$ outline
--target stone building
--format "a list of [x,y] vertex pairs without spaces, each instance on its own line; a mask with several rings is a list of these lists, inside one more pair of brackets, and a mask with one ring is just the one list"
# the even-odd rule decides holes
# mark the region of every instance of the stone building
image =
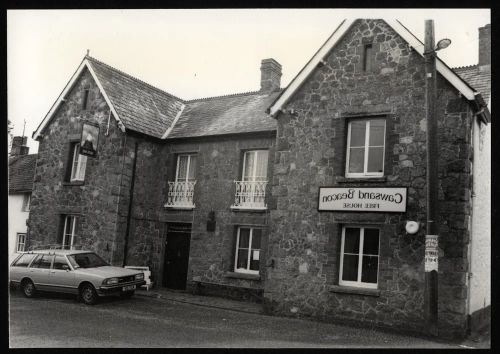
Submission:
[[[29,242],[32,247],[52,245],[93,249],[114,265],[148,265],[158,286],[176,289],[200,289],[208,293],[262,301],[270,313],[393,327],[423,332],[424,227],[411,234],[404,229],[408,220],[425,224],[426,204],[424,66],[422,43],[398,22],[375,20],[345,20],[287,87],[280,90],[281,66],[273,59],[262,60],[260,91],[194,100],[184,100],[162,91],[87,55],[33,136],[40,141],[29,224]],[[439,262],[439,328],[444,335],[464,335],[472,319],[482,320],[489,307],[489,230],[486,207],[478,208],[476,200],[489,207],[489,106],[490,83],[489,52],[480,58],[480,65],[453,70],[438,60],[439,180],[440,217]],[[96,158],[79,154],[84,124],[99,127]],[[478,281],[469,275],[475,266],[481,274]],[[490,40],[481,40],[483,50]],[[487,25],[481,33],[490,33]]]

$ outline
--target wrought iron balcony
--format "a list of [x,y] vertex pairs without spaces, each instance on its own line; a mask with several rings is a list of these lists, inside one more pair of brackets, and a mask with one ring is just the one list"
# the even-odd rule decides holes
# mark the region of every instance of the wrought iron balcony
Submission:
[[195,207],[193,201],[194,191],[194,187],[197,181],[184,181],[180,182],[168,182],[169,189],[168,192],[168,200],[164,207],[173,208],[186,208],[191,209]]
[[267,205],[265,204],[265,200],[267,181],[234,181],[236,189],[235,194],[235,203],[230,207],[233,209],[247,209],[262,210],[267,209]]

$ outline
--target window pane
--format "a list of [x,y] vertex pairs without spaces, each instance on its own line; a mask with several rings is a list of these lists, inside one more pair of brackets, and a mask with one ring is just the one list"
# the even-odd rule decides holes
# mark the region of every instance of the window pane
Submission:
[[385,126],[385,120],[371,120],[370,123],[370,131],[369,146],[383,146],[384,144],[385,138],[384,134]]
[[87,160],[87,156],[81,155],[79,155],[79,170],[78,177],[80,180],[84,180],[86,167]]
[[259,268],[260,252],[259,250],[258,250],[254,251],[252,251],[250,261],[250,270],[257,270],[258,272]]
[[60,256],[55,256],[54,264],[53,265],[53,269],[63,269],[63,265],[64,265],[68,266],[67,262],[65,258],[66,257]]
[[257,162],[255,180],[258,181],[265,181],[267,177],[268,155],[268,151],[264,150],[257,152]]
[[349,167],[348,171],[351,173],[363,173],[364,171],[364,159],[365,149],[363,148],[351,148],[350,150],[349,163]]
[[77,178],[78,174],[78,160],[79,156],[78,152],[79,144],[74,144],[73,147],[73,155],[72,166],[71,179],[73,179]]
[[354,121],[350,123],[351,130],[350,131],[351,136],[350,139],[350,147],[364,147],[365,145],[365,141],[366,127],[367,121]]
[[240,268],[247,269],[248,254],[248,250],[244,249],[244,250],[239,249],[241,250],[238,251],[237,268]]
[[378,258],[378,256],[363,256],[362,273],[361,281],[363,282],[370,283],[377,283]]
[[357,281],[358,269],[358,261],[359,257],[356,255],[348,255],[344,254],[343,263],[343,269],[342,280],[349,281]]
[[383,172],[383,162],[384,158],[383,153],[383,147],[370,147],[368,153],[368,172]]
[[187,170],[188,156],[186,155],[182,155],[178,156],[178,163],[177,176],[176,181],[184,181],[186,180]]
[[189,167],[188,180],[192,181],[196,180],[196,169],[197,157],[194,155],[190,155],[190,162]]
[[360,233],[360,229],[358,228],[345,228],[344,247],[344,253],[350,253],[359,254]]
[[252,243],[251,248],[259,250],[260,249],[261,241],[261,236],[262,230],[260,229],[253,229],[252,234]]
[[364,231],[364,239],[363,254],[368,255],[378,255],[379,249],[379,231],[380,230],[376,229],[365,228]]
[[250,229],[246,228],[240,228],[239,243],[239,248],[248,248],[249,244],[249,239]]
[[245,153],[245,163],[243,173],[243,181],[251,181],[253,176],[253,171],[254,163],[256,152],[254,151],[250,151]]
[[23,254],[14,265],[20,267],[27,267],[28,265],[33,259],[36,255],[37,254]]

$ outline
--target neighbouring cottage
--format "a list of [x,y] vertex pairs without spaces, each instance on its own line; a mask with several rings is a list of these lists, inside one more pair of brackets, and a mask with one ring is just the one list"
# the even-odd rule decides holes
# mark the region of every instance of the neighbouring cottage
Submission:
[[[424,67],[422,43],[397,21],[345,20],[287,87],[280,90],[281,65],[272,59],[262,60],[260,91],[185,101],[86,55],[67,86],[33,135],[40,143],[34,182],[27,243],[32,247],[61,246],[91,248],[115,265],[150,266],[156,286],[262,301],[269,313],[362,323],[423,332],[424,250],[425,226],[410,234],[405,229],[408,220],[425,224],[426,205]],[[490,70],[488,25],[480,30],[480,65],[452,70],[438,59],[439,175],[440,222],[439,257],[439,330],[444,335],[461,336],[487,318],[490,302],[490,233],[489,222],[490,116]],[[97,156],[86,156],[82,143],[93,128]]]
[[29,214],[32,188],[35,169],[35,165],[37,154],[29,154],[29,148],[27,145],[27,137],[15,136],[12,141],[11,151],[8,162],[8,181],[9,185],[8,192],[8,203],[9,207],[8,214],[8,258],[10,262],[20,252],[25,251],[27,228],[27,222]]

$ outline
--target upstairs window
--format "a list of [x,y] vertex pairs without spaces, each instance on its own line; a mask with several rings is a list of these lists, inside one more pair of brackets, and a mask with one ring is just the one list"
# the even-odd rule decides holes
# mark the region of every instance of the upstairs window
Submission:
[[29,212],[30,208],[31,198],[31,193],[25,193],[23,197],[23,202],[22,211],[27,212]]
[[357,119],[349,122],[348,127],[347,147],[346,168],[346,177],[379,177],[384,175],[385,134],[385,119]]
[[62,233],[59,238],[59,243],[62,247],[62,249],[73,249],[73,246],[76,240],[77,234],[77,229],[78,217],[73,215],[63,215],[63,226]]
[[268,150],[254,150],[245,152],[244,157],[243,166],[242,181],[248,181],[252,182],[259,181],[266,181],[267,179],[268,152]]
[[261,237],[262,233],[262,229],[243,227],[238,227],[235,261],[235,272],[254,274],[259,274],[260,260]]
[[72,155],[71,164],[71,169],[70,180],[71,182],[78,181],[84,181],[87,160],[87,156],[79,154],[80,148],[80,142],[76,142],[71,144],[71,157]]
[[23,252],[25,251],[26,235],[25,233],[18,233],[17,235],[16,252]]
[[183,155],[178,155],[177,162],[176,177],[175,182],[191,182],[197,180],[195,175],[196,171],[196,155],[192,154],[181,154]]
[[373,51],[372,44],[367,44],[364,46],[363,55],[363,71],[368,72],[372,71],[372,55]]
[[89,90],[87,87],[85,90],[84,88],[84,93],[82,105],[82,110],[86,110],[87,109],[89,94]]

